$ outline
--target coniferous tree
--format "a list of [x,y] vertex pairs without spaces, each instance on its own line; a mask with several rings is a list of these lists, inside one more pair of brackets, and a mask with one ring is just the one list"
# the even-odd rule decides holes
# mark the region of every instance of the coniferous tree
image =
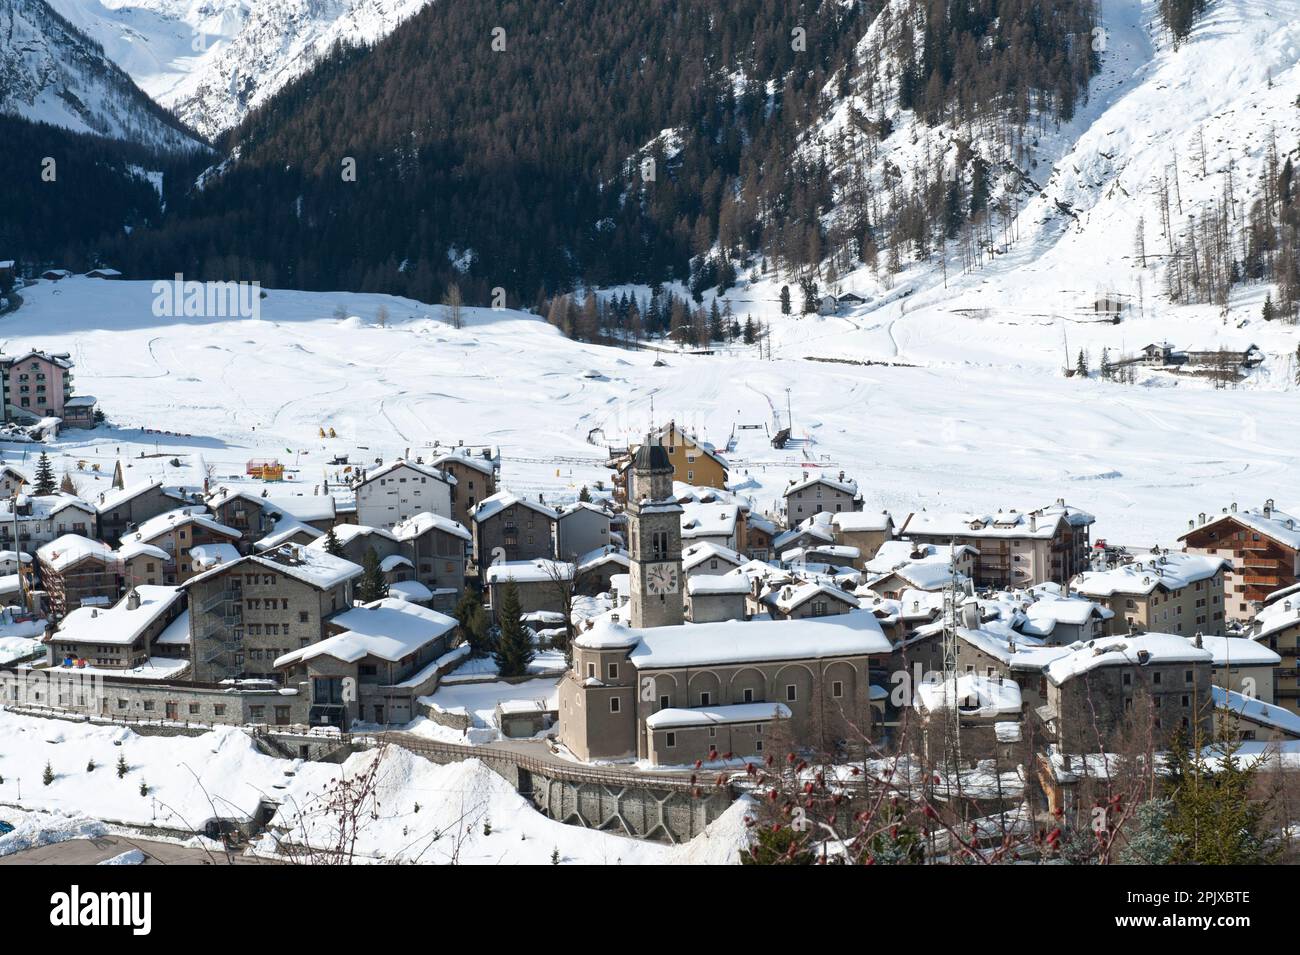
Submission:
[[1080,349],[1076,363],[1076,374],[1078,377],[1087,378],[1089,374],[1089,365],[1086,353],[1083,349]]
[[1224,730],[1210,747],[1201,747],[1199,737],[1191,741],[1185,730],[1179,729],[1170,746],[1168,783],[1172,808],[1164,825],[1173,840],[1172,862],[1176,864],[1233,865],[1265,864],[1277,858],[1279,848],[1270,844],[1266,826],[1266,814],[1271,799],[1260,797],[1255,790],[1257,767],[1238,758],[1240,742]]
[[374,547],[368,547],[363,559],[363,573],[357,586],[356,593],[357,599],[363,603],[369,603],[387,597],[388,587],[382,572],[380,559]]
[[790,290],[788,285],[782,285],[780,293],[780,306],[782,315],[790,315],[792,310]]
[[499,632],[494,658],[502,678],[526,675],[528,665],[532,660],[535,654],[530,633],[521,620],[521,608],[517,589],[513,582],[507,582],[502,589],[501,606],[497,610]]
[[55,493],[56,485],[52,465],[46,453],[41,451],[37,464],[33,492],[37,495],[49,495]]
[[1126,831],[1126,842],[1119,852],[1118,860],[1121,864],[1140,865],[1170,865],[1174,852],[1174,842],[1167,827],[1172,811],[1172,801],[1167,798],[1153,798],[1137,806],[1134,811],[1133,824]]
[[475,656],[481,656],[490,650],[489,623],[483,604],[481,591],[474,587],[467,587],[452,613],[460,623],[462,634]]
[[327,553],[333,556],[343,558],[345,554],[343,546],[336,533],[335,529],[332,525],[325,537],[324,548]]

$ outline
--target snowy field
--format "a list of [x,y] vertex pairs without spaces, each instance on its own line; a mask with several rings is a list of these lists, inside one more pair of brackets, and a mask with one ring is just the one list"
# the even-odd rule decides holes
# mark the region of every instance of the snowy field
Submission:
[[[441,308],[381,295],[268,291],[260,319],[160,319],[153,316],[151,283],[73,279],[26,288],[24,306],[0,324],[6,354],[31,346],[72,353],[77,393],[96,395],[113,425],[90,432],[68,431],[52,446],[57,474],[69,469],[86,496],[107,488],[115,459],[124,460],[128,485],[157,476],[178,485],[241,479],[247,459],[275,455],[290,467],[290,481],[274,493],[313,493],[334,454],[350,454],[353,462],[430,452],[430,445],[491,444],[501,448],[505,486],[553,502],[575,497],[581,485],[608,479],[603,445],[622,443],[656,421],[675,417],[724,450],[732,465],[732,479],[763,508],[772,508],[785,482],[810,468],[843,469],[861,482],[869,509],[994,509],[1041,506],[1060,496],[1099,515],[1095,534],[1134,543],[1171,542],[1193,514],[1240,502],[1295,507],[1297,391],[1267,372],[1230,391],[1147,372],[1134,386],[1062,377],[1059,326],[961,318],[934,307],[887,320],[864,307],[860,315],[782,320],[771,302],[734,303],[740,316],[752,308],[773,320],[773,362],[739,346],[728,356],[669,355],[655,368],[656,353],[571,342],[540,320],[519,312],[472,309],[462,330],[447,326]],[[1174,338],[1174,323],[1210,330],[1221,322],[1194,309],[1165,311],[1142,322],[1090,327],[1093,345]],[[1295,347],[1296,329],[1269,327],[1256,336],[1274,370]],[[766,435],[785,410],[788,387],[798,448],[775,452]],[[865,366],[808,361],[804,356],[904,361],[917,367]],[[38,446],[0,445],[7,461],[30,468]],[[374,324],[381,306],[390,313],[386,328]]]

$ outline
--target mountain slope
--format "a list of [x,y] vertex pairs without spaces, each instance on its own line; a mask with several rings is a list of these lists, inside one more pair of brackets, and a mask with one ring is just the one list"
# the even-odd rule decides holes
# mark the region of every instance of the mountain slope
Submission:
[[[1184,347],[1211,337],[1201,319],[1208,316],[1240,345],[1264,333],[1252,330],[1268,288],[1248,282],[1249,240],[1260,202],[1267,202],[1275,219],[1295,221],[1295,198],[1277,192],[1286,162],[1300,160],[1300,114],[1295,101],[1300,82],[1300,2],[1296,0],[1214,0],[1183,42],[1175,45],[1155,18],[1155,4],[1138,0],[1102,0],[1102,66],[1075,118],[1045,126],[1025,142],[1007,143],[990,126],[942,124],[930,127],[903,113],[867,174],[882,178],[888,164],[907,182],[939,162],[951,165],[962,147],[983,156],[992,170],[990,204],[1008,197],[981,234],[962,235],[926,260],[906,252],[898,269],[855,267],[841,270],[834,282],[884,303],[874,317],[890,325],[902,342],[936,341],[965,321],[983,322],[994,353],[1005,355],[1029,325],[1057,327],[1051,347],[1060,353],[1063,335],[1078,344],[1126,352],[1143,345],[1133,323],[1185,314],[1189,331],[1163,326]],[[1079,326],[1096,298],[1112,297],[1127,304],[1123,325]],[[816,131],[805,148],[832,148],[846,124],[839,113]],[[1274,268],[1256,277],[1285,286],[1294,264],[1280,248]],[[1201,295],[1185,273],[1192,269],[1227,272]],[[1206,222],[1215,224],[1213,256],[1201,241]],[[1248,281],[1231,282],[1234,268]]]
[[51,4],[80,29],[101,43],[107,54],[150,95],[204,135],[214,138],[236,125],[250,109],[255,108],[311,65],[337,42],[375,42],[431,0],[219,0],[50,0]]
[[0,113],[46,123],[83,133],[90,133],[164,149],[193,149],[200,145],[173,117],[146,97],[125,73],[105,56],[101,48],[56,13],[44,0],[9,0],[0,7]]

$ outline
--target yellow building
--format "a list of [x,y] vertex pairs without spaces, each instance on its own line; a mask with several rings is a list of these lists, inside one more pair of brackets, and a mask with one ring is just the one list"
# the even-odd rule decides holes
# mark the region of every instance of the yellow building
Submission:
[[[707,442],[700,441],[680,428],[673,421],[657,430],[652,435],[654,441],[664,447],[673,466],[673,481],[692,485],[725,489],[728,473],[728,464]],[[629,446],[629,452],[633,454],[638,446]]]

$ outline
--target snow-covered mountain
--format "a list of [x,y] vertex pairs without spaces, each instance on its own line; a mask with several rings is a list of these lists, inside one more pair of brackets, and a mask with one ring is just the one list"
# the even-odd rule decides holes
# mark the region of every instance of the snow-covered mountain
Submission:
[[63,127],[79,132],[92,133],[167,148],[186,148],[198,145],[170,115],[151,101],[93,40],[87,38],[42,0],[6,0],[0,7],[0,112]]
[[430,0],[87,0],[49,0],[52,5],[82,31],[102,44],[107,56],[129,73],[148,94],[206,136],[213,137],[236,125],[246,113],[309,68],[316,58],[337,42],[374,42],[426,5]]
[[[1031,122],[1024,137],[1009,137],[997,122],[926,124],[909,111],[897,109],[890,84],[878,81],[875,101],[853,92],[841,97],[806,137],[802,149],[841,157],[839,195],[855,187],[855,175],[869,178],[883,207],[934,180],[942,168],[951,177],[961,156],[979,155],[988,167],[991,214],[982,233],[966,234],[923,262],[905,254],[893,272],[883,260],[875,267],[841,267],[830,285],[871,297],[895,320],[903,351],[925,323],[927,340],[954,334],[954,323],[981,322],[995,338],[997,326],[1064,325],[1099,298],[1111,297],[1131,306],[1130,321],[1168,313],[1169,262],[1181,259],[1183,242],[1204,216],[1222,213],[1235,240],[1261,193],[1271,157],[1300,159],[1300,111],[1295,107],[1300,74],[1300,0],[1214,0],[1183,42],[1176,44],[1162,27],[1152,0],[1100,0],[1100,68],[1072,120]],[[1174,309],[1183,315],[1214,314],[1225,338],[1249,342],[1265,288],[1237,285],[1227,305],[1191,304]],[[862,116],[890,115],[893,132],[870,149],[857,148],[853,130],[853,111]],[[880,17],[858,45],[860,60],[884,72],[896,67],[877,49],[888,17]],[[1127,323],[1109,334],[1111,350],[1141,343],[1122,339]],[[908,0],[890,0],[895,30]],[[993,351],[1004,356],[1010,339],[1025,336],[1014,330]],[[1101,338],[1091,328],[1079,338]]]

